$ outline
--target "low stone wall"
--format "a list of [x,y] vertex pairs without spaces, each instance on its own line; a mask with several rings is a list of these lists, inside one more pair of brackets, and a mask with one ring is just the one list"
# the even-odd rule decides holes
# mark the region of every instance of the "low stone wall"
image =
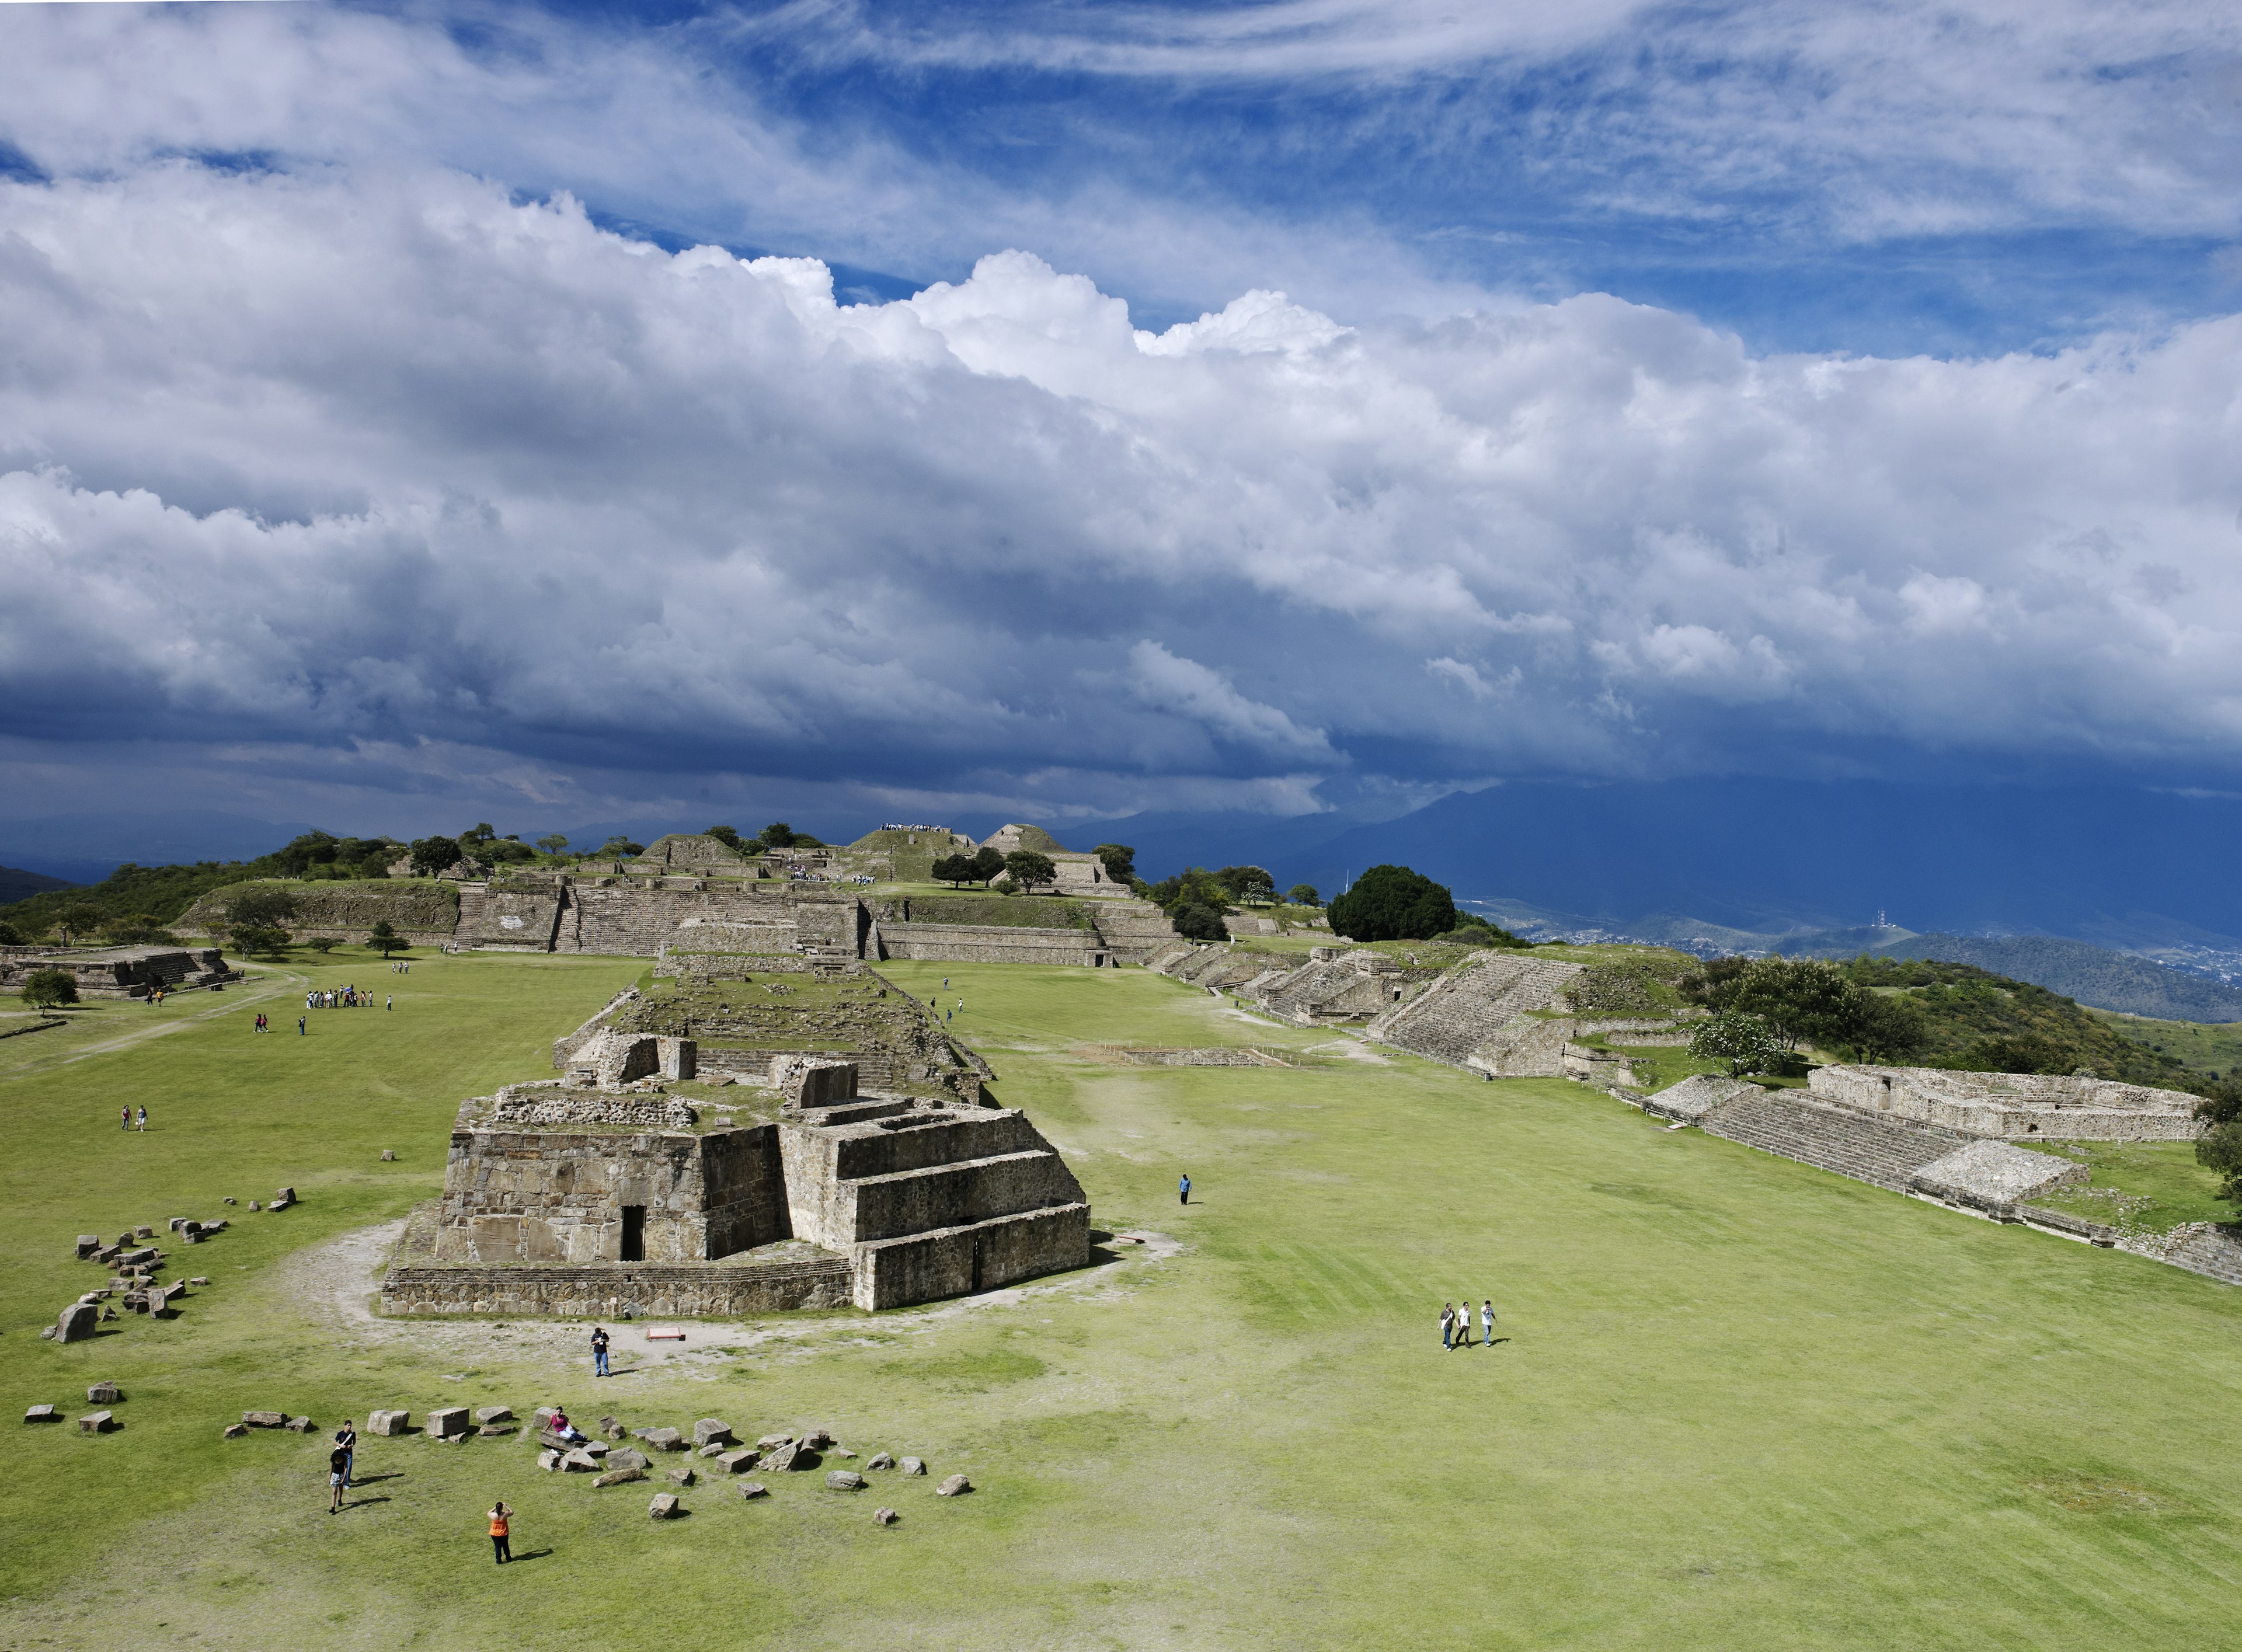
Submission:
[[808,975],[820,972],[818,962],[799,953],[756,953],[687,950],[667,946],[655,962],[654,976],[691,982],[739,981],[766,975]]
[[1110,963],[1111,954],[1096,931],[1079,929],[1042,929],[1017,926],[947,924],[882,921],[877,929],[882,958],[961,963],[1019,963],[1096,967]]
[[2058,1186],[2086,1182],[2089,1173],[2084,1165],[2013,1146],[1999,1140],[1973,1140],[1914,1172],[1910,1186],[1947,1202],[1987,1211],[2004,1211],[2019,1201],[2049,1192]]
[[639,1314],[675,1318],[741,1318],[804,1309],[846,1307],[851,1301],[851,1269],[843,1258],[764,1264],[601,1265],[574,1266],[497,1266],[404,1265],[393,1268],[381,1285],[380,1311],[390,1315],[568,1315],[614,1319],[628,1306]]
[[1123,1048],[1117,1052],[1123,1059],[1138,1065],[1171,1067],[1286,1067],[1288,1064],[1262,1051],[1250,1047],[1190,1047],[1183,1048]]
[[697,1121],[695,1110],[679,1098],[659,1095],[627,1095],[593,1091],[501,1091],[487,1112],[492,1123],[558,1129],[578,1125],[614,1125],[643,1130],[688,1129]]
[[1809,1078],[1816,1098],[1852,1110],[1912,1120],[1987,1139],[2192,1140],[2203,1128],[2192,1114],[2197,1098],[2191,1095],[2083,1077],[1986,1073],[1846,1064],[1816,1068]]

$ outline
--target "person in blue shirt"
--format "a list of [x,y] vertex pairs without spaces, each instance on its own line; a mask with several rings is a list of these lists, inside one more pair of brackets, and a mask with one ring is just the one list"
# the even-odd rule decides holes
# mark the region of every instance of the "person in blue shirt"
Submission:
[[1187,1206],[1191,1184],[1187,1172],[1179,1179],[1179,1204]]

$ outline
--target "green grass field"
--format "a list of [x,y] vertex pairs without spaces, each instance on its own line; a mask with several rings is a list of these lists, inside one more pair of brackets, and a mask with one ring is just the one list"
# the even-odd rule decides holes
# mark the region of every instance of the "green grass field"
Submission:
[[[548,1068],[547,1044],[644,967],[630,960],[477,957],[418,963],[394,1012],[315,1011],[312,1031],[249,1037],[245,995],[93,1011],[88,1027],[0,1043],[0,1100],[10,1130],[1,1323],[9,1402],[81,1409],[86,1383],[117,1379],[124,1429],[99,1439],[8,1422],[1,1436],[0,1643],[8,1647],[634,1648],[2198,1648],[2227,1642],[2242,1568],[2242,1492],[2232,1472],[2242,1293],[2155,1263],[1966,1218],[1655,1121],[1561,1081],[1484,1082],[1405,1058],[1328,1059],[1301,1070],[1124,1068],[1090,1046],[1225,1043],[1369,1055],[1331,1034],[1279,1029],[1146,972],[890,964],[923,997],[949,977],[1005,1104],[1026,1106],[1081,1175],[1102,1230],[1157,1231],[1181,1248],[1104,1246],[1089,1270],[962,1305],[690,1330],[682,1357],[622,1332],[617,1378],[591,1381],[576,1327],[377,1323],[334,1306],[337,1241],[433,1192],[458,1098]],[[247,1406],[285,1407],[331,1425],[381,1405],[543,1403],[639,1425],[721,1416],[742,1436],[822,1423],[854,1448],[924,1454],[935,1476],[852,1495],[780,1475],[760,1504],[704,1484],[675,1523],[645,1518],[650,1490],[536,1473],[522,1440],[366,1440],[357,1506],[327,1516],[323,1434],[218,1434]],[[72,1235],[216,1212],[222,1194],[243,1199],[234,1231],[176,1257],[213,1279],[170,1325],[131,1320],[93,1344],[57,1347],[34,1332],[97,1273],[67,1259]],[[1434,1323],[1443,1299],[1495,1299],[1498,1345],[1445,1353]],[[514,1505],[517,1567],[493,1568],[480,1515],[497,1495]],[[275,1217],[245,1211],[284,1182],[305,1202]],[[146,1100],[151,1133],[119,1133],[115,1109]],[[954,1469],[980,1489],[951,1501],[930,1489]],[[373,1284],[361,1251],[341,1293]]]

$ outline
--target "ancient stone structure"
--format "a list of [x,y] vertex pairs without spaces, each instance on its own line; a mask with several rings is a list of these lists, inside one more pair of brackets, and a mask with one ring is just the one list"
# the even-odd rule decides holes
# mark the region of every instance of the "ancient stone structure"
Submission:
[[[453,1126],[443,1198],[415,1212],[381,1290],[386,1313],[617,1313],[627,1306],[661,1314],[728,1316],[844,1303],[875,1310],[986,1289],[1086,1262],[1089,1210],[1077,1181],[1025,1117],[920,1078],[923,1093],[859,1093],[856,1064],[787,1052],[769,1058],[757,1097],[728,1090],[697,1106],[657,1089],[550,1085],[515,1086],[463,1103]],[[555,1058],[574,1073],[593,1055],[656,1042],[613,1027],[646,1003],[629,992],[612,1003],[594,1032],[562,1040]]]
[[1999,1212],[2065,1185],[2086,1183],[2090,1174],[2084,1165],[1993,1140],[1972,1140],[1912,1172],[1909,1186],[1944,1202]]
[[1933,1069],[1843,1065],[1816,1068],[1809,1080],[1816,1099],[1854,1111],[1926,1124],[1971,1137],[2009,1139],[2192,1140],[2203,1127],[2192,1115],[2198,1098],[2192,1095],[2085,1077],[1958,1072]]
[[239,978],[218,949],[150,946],[58,949],[11,946],[0,949],[0,990],[17,991],[33,970],[59,969],[72,976],[81,999],[142,999],[157,989],[178,990],[219,984]]
[[1124,898],[1131,893],[1127,883],[1117,884],[1097,856],[1067,850],[1041,828],[1023,823],[1002,826],[980,845],[1006,855],[1024,850],[1043,853],[1053,862],[1057,876],[1056,890],[1060,895]]
[[[1582,973],[1580,964],[1515,951],[1490,952],[1456,966],[1421,993],[1381,1013],[1366,1030],[1369,1037],[1447,1064],[1509,1075],[1518,1067],[1511,1051],[1518,1039],[1488,1047],[1511,1024],[1551,1011],[1564,991]],[[1576,1029],[1568,1024],[1558,1045]]]

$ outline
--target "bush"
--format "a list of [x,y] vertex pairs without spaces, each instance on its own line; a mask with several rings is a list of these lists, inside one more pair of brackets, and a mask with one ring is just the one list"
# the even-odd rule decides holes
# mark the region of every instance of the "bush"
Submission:
[[21,989],[20,995],[24,1004],[34,1008],[45,1009],[77,1004],[79,997],[74,976],[69,971],[56,968],[45,968],[30,972]]
[[324,957],[332,952],[339,943],[333,937],[322,936],[310,939],[306,944],[312,950]]
[[1692,1035],[1690,1052],[1698,1058],[1727,1061],[1732,1077],[1741,1077],[1748,1072],[1766,1071],[1786,1060],[1787,1053],[1763,1021],[1753,1015],[1728,1013],[1715,1015],[1698,1023]]
[[1287,893],[1286,899],[1292,904],[1311,907],[1319,907],[1322,903],[1315,886],[1305,883],[1299,883],[1293,886]]
[[1017,895],[1019,891],[1019,887],[1010,875],[997,877],[990,886],[996,893],[1006,896]]
[[2216,1124],[2196,1140],[2196,1155],[2199,1164],[2222,1176],[2221,1197],[2242,1201],[2242,1120]]
[[1200,902],[1187,900],[1178,904],[1170,915],[1174,932],[1184,938],[1202,942],[1219,942],[1227,939],[1228,934],[1220,912]]
[[232,897],[226,903],[226,917],[231,926],[262,930],[277,929],[296,915],[295,897],[284,889],[252,886]]
[[241,956],[245,958],[256,955],[276,956],[292,939],[289,930],[279,927],[254,924],[235,924],[229,929],[229,937]]
[[1457,913],[1450,890],[1406,867],[1379,865],[1367,870],[1347,891],[1332,901],[1328,917],[1334,931],[1357,941],[1422,940],[1450,932],[1457,926]]
[[415,875],[426,876],[438,876],[463,859],[460,844],[451,837],[434,836],[413,842],[410,847],[411,869]]

